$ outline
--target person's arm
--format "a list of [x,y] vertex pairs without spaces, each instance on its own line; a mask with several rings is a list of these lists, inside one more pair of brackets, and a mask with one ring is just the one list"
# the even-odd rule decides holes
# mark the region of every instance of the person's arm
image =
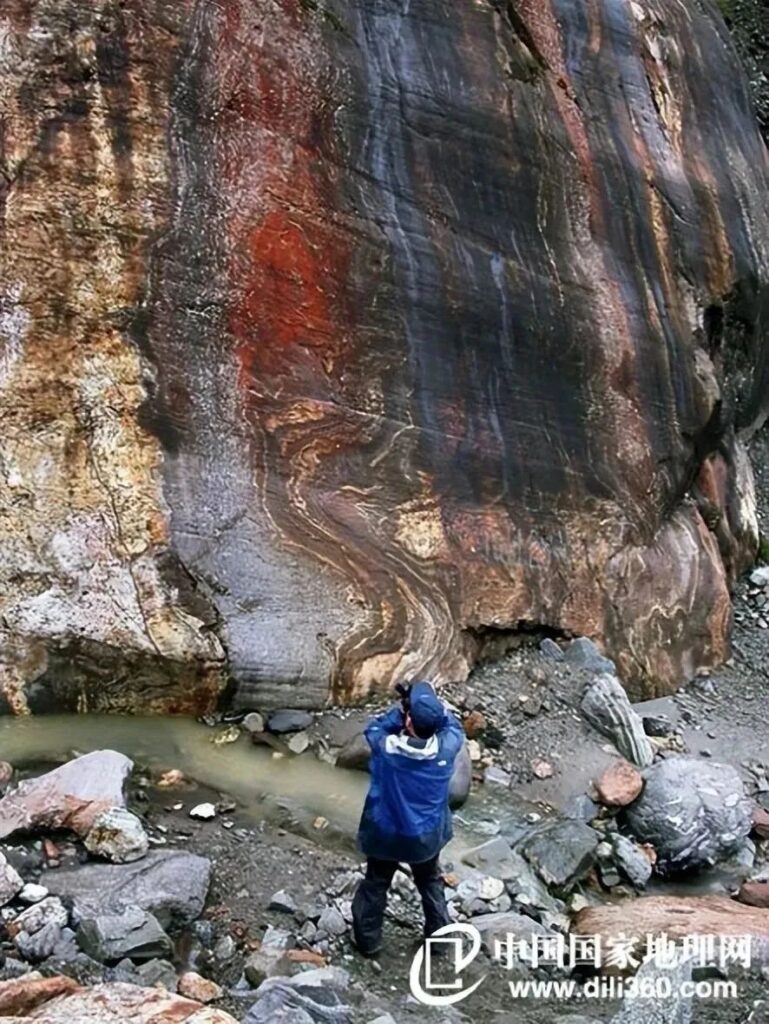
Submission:
[[379,749],[388,735],[400,732],[404,724],[403,708],[399,705],[395,705],[385,713],[371,720],[364,731],[364,735],[373,751]]

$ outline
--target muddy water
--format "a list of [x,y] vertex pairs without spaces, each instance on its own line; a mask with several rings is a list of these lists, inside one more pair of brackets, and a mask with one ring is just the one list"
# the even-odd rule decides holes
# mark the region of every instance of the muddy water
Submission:
[[[275,757],[267,747],[254,746],[246,734],[234,742],[217,745],[213,741],[224,729],[212,729],[188,719],[179,718],[67,715],[20,718],[0,717],[0,758],[22,768],[63,762],[78,754],[108,748],[127,754],[141,768],[149,768],[153,774],[171,768],[178,768],[190,779],[211,790],[228,795],[238,802],[240,813],[255,820],[277,815],[305,825],[319,814],[330,821],[328,835],[353,839],[368,785],[366,774],[333,767],[309,753],[296,757]],[[455,856],[483,839],[483,828],[494,809],[478,793],[467,802],[455,824],[456,839],[450,850]],[[482,830],[479,838],[475,826]]]
[[245,812],[261,817],[265,801],[275,797],[328,818],[338,829],[346,832],[355,829],[364,798],[367,780],[364,774],[334,768],[310,755],[277,758],[270,750],[252,744],[248,736],[243,735],[233,743],[217,745],[212,740],[222,732],[183,718],[54,715],[22,718],[0,718],[0,759],[7,760],[18,767],[64,761],[77,754],[108,748],[120,751],[134,760],[137,765],[155,770],[178,768],[189,778],[235,798]]

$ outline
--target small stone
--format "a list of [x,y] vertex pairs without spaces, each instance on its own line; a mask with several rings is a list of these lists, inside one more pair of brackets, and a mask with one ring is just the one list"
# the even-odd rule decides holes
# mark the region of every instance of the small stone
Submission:
[[258,734],[265,731],[265,722],[263,716],[257,712],[251,712],[243,718],[242,726],[250,734]]
[[160,788],[172,788],[182,784],[185,780],[184,773],[178,769],[170,769],[161,775],[156,784]]
[[251,954],[246,960],[244,966],[244,975],[251,986],[258,987],[267,977],[275,977],[287,973],[290,963],[288,959],[286,950],[274,948],[267,948],[263,947]]
[[14,771],[13,767],[8,761],[0,761],[0,791],[12,781]]
[[313,821],[312,825],[314,829],[319,830],[323,830],[329,827],[329,823],[328,819],[322,816],[317,816]]
[[287,742],[288,749],[294,754],[297,755],[304,753],[307,749],[309,745],[309,737],[307,733],[303,731],[294,733]]
[[342,936],[347,930],[347,925],[342,914],[334,907],[328,907],[323,910],[318,921],[318,930],[323,931],[332,936]]
[[627,761],[621,760],[610,765],[595,784],[596,791],[601,802],[609,807],[624,807],[631,803],[639,796],[643,787],[643,779],[639,771]]
[[753,571],[750,576],[750,582],[756,587],[765,587],[769,586],[769,566],[762,566]]
[[209,802],[196,805],[189,812],[189,816],[196,819],[203,820],[209,820],[215,818],[216,814],[216,810],[215,805]]
[[480,762],[482,755],[480,746],[477,740],[471,739],[466,744],[470,759],[474,763]]
[[17,896],[24,903],[32,904],[37,903],[49,895],[49,891],[45,886],[33,883],[26,883]]
[[496,766],[493,765],[488,767],[484,770],[483,780],[485,785],[498,785],[506,788],[510,786],[511,776],[506,772]]
[[642,722],[645,733],[649,736],[660,737],[668,736],[674,734],[674,727],[670,718],[663,714],[658,714],[654,715],[643,715]]
[[539,645],[539,650],[547,659],[555,661],[564,661],[564,656],[563,651],[555,641],[549,638],[544,638]]
[[483,732],[486,728],[487,724],[485,717],[479,710],[474,710],[463,719],[462,724],[466,735],[469,740],[477,739]]
[[189,971],[181,975],[178,981],[178,993],[188,998],[206,1004],[221,998],[223,991],[221,987],[213,981],[205,978],[193,971]]
[[765,839],[769,839],[769,810],[762,807],[757,807],[753,809],[752,822],[752,831],[759,837]]
[[19,914],[7,927],[9,933],[13,938],[23,930],[32,935],[46,925],[52,923],[62,928],[68,924],[68,913],[61,900],[56,897],[49,896]]
[[121,807],[115,807],[101,813],[95,820],[91,829],[85,838],[84,845],[90,853],[116,863],[128,863],[143,858],[147,853],[149,846],[148,838],[141,821],[136,815]]
[[297,903],[291,894],[284,890],[280,890],[271,897],[268,907],[268,909],[292,914],[296,912],[297,908]]
[[554,770],[552,764],[543,758],[535,758],[531,763],[531,769],[536,778],[543,780],[552,777],[554,773]]
[[286,957],[290,963],[308,964],[315,968],[325,967],[327,963],[326,959],[320,954],[311,950],[301,949],[294,949],[287,951]]

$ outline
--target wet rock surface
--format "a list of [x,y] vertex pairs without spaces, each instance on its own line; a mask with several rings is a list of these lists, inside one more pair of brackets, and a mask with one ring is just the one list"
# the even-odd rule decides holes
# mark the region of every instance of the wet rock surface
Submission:
[[2,275],[4,488],[3,706],[8,709],[212,711],[230,673],[242,707],[322,706],[330,694],[348,700],[428,667],[438,680],[463,679],[492,633],[530,623],[594,639],[638,694],[654,695],[728,656],[729,584],[756,548],[743,437],[765,414],[764,298],[767,282],[766,160],[743,75],[715,4],[599,2],[588,20],[572,2],[450,5],[440,0],[407,5],[357,0],[340,13],[312,2],[204,4],[138,0],[97,9],[82,0],[46,1],[7,17],[5,247],[10,256]]
[[660,867],[669,872],[680,872],[709,866],[726,857],[742,846],[751,829],[751,805],[738,772],[732,766],[680,757],[660,762],[646,771],[643,794],[626,810],[629,828],[642,841],[651,843],[656,850]]

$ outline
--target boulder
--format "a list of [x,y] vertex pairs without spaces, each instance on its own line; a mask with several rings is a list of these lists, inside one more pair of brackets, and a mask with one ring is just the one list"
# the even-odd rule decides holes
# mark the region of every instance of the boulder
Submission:
[[652,864],[644,851],[628,838],[618,833],[613,836],[613,854],[615,862],[620,870],[636,888],[643,888],[650,879],[652,872]]
[[463,863],[502,880],[514,879],[522,867],[528,870],[528,866],[520,855],[512,849],[510,843],[501,836],[496,836],[480,845],[465,852],[462,856]]
[[564,819],[544,825],[521,843],[521,852],[547,885],[553,886],[557,891],[568,892],[588,873],[594,862],[599,841],[597,833],[585,823],[572,819]]
[[769,909],[769,881],[753,880],[749,880],[742,883],[737,896],[738,900],[742,903],[756,907]]
[[578,637],[569,644],[563,653],[564,660],[571,666],[593,673],[606,673],[612,675],[616,674],[616,667],[613,661],[603,656],[594,642],[586,637]]
[[349,984],[349,974],[338,967],[324,967],[298,974],[292,977],[274,977],[266,979],[258,988],[257,999],[243,1020],[243,1024],[348,1024],[351,1020],[351,1008],[344,1002],[343,995]]
[[59,996],[73,992],[78,988],[77,983],[69,977],[57,976],[44,978],[27,976],[11,980],[0,982],[0,1019],[28,1016],[35,1008]]
[[692,981],[693,958],[689,957],[671,967],[658,967],[653,960],[642,963],[635,976],[635,990],[624,997],[621,1008],[611,1019],[610,1024],[690,1024],[692,1017],[692,996],[682,987]]
[[638,950],[642,952],[647,935],[664,935],[675,941],[692,935],[749,936],[756,941],[757,947],[765,947],[769,941],[769,910],[745,905],[723,896],[712,895],[685,897],[663,895],[639,897],[601,906],[591,906],[579,911],[574,918],[571,931],[578,935],[597,935],[601,937],[601,947],[606,950],[612,947],[610,941],[621,935],[636,937]]
[[246,979],[251,986],[258,987],[265,979],[276,976],[280,976],[290,968],[290,962],[288,955],[288,950],[277,947],[263,945],[248,956],[244,964],[243,972]]
[[32,932],[22,930],[15,935],[14,943],[20,955],[28,962],[38,964],[53,955],[62,937],[62,926],[53,921]]
[[752,830],[760,839],[769,839],[769,810],[762,807],[754,807],[752,817]]
[[199,1002],[156,988],[145,988],[128,983],[115,982],[96,985],[88,989],[78,988],[39,1006],[27,1017],[49,1024],[125,1024],[159,1024],[172,1021],[176,1024],[238,1024],[234,1017],[222,1010],[202,1006]]
[[343,768],[353,770],[368,771],[371,749],[369,744],[364,734],[360,732],[350,737],[339,750],[336,759],[336,766]]
[[306,711],[281,709],[273,712],[267,719],[266,728],[269,732],[279,735],[302,731],[310,727],[314,722],[313,716]]
[[484,947],[490,956],[495,957],[500,952],[498,943],[504,951],[511,936],[513,942],[520,940],[530,941],[533,935],[542,936],[549,934],[547,929],[542,925],[528,916],[511,911],[483,914],[473,917],[472,924],[481,935]]
[[12,865],[9,864],[4,854],[0,852],[0,907],[4,906],[8,903],[24,889],[24,881]]
[[161,959],[152,959],[136,965],[129,961],[133,973],[139,984],[150,987],[160,986],[170,992],[177,992],[178,980],[176,969],[170,961]]
[[676,873],[701,869],[727,857],[742,845],[751,828],[752,807],[746,796],[740,774],[730,765],[684,757],[675,757],[659,762],[644,773],[645,786],[642,794],[625,812],[628,826],[637,839],[653,845],[657,853],[659,870],[665,873]]
[[77,932],[77,940],[82,950],[94,959],[104,964],[115,963],[124,958],[137,962],[166,957],[173,954],[173,944],[154,916],[137,906],[129,906],[119,912],[103,913],[82,919]]
[[168,929],[178,928],[196,919],[202,912],[210,881],[211,867],[209,860],[185,851],[171,850],[151,850],[142,861],[123,865],[93,864],[48,873],[46,880],[51,892],[72,900],[75,914],[82,918],[133,904],[151,913]]
[[223,991],[221,987],[213,981],[203,977],[195,971],[187,971],[178,978],[178,993],[199,1002],[205,1004],[221,998]]
[[623,807],[633,802],[639,795],[643,787],[643,779],[638,769],[628,762],[623,760],[619,760],[612,763],[595,783],[596,792],[600,801],[608,807]]
[[622,755],[637,766],[644,767],[650,765],[653,759],[653,749],[644,731],[642,720],[632,707],[627,694],[618,680],[613,675],[601,674],[585,690],[581,704],[581,710],[583,715],[591,725],[612,741]]
[[85,837],[99,815],[111,807],[125,807],[124,784],[133,767],[132,761],[121,753],[109,750],[100,750],[79,757],[37,778],[25,780],[0,800],[0,839],[18,830],[27,831],[69,829]]
[[141,821],[136,815],[121,807],[113,807],[96,816],[92,827],[85,838],[84,844],[90,853],[116,863],[126,863],[141,859],[146,855],[149,845],[148,838]]
[[68,924],[68,912],[60,899],[54,896],[48,896],[25,910],[15,917],[6,927],[12,938],[23,932],[34,934],[48,924],[54,924],[62,928]]

